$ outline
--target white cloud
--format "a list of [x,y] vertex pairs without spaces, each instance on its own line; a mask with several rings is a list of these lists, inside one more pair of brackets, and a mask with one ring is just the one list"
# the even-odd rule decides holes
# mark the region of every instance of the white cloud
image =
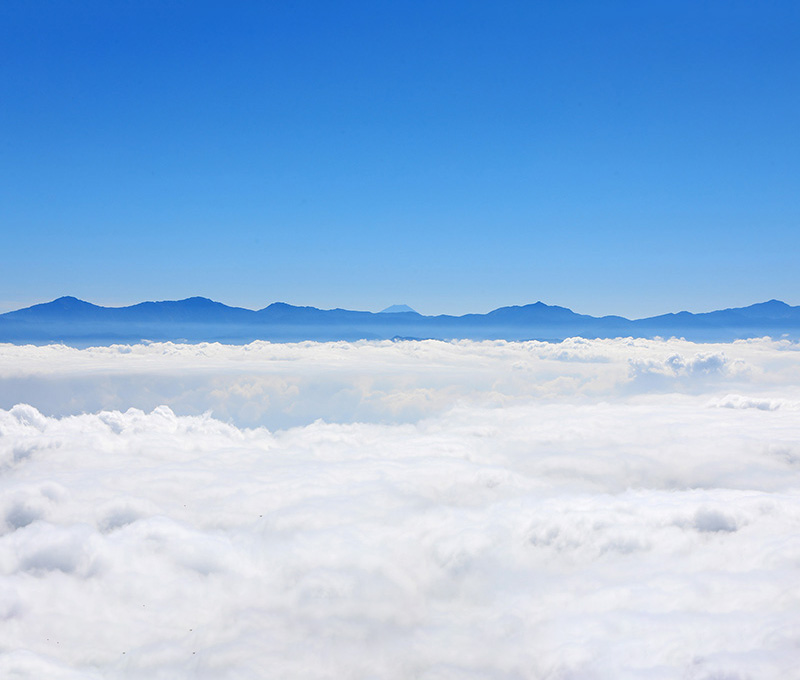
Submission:
[[507,404],[519,399],[594,399],[653,392],[707,393],[720,397],[733,392],[760,398],[774,388],[796,394],[800,385],[800,351],[796,344],[765,339],[721,345],[699,345],[679,340],[646,340],[640,339],[590,340],[578,338],[559,343],[453,342],[388,342],[272,344],[258,341],[246,346],[161,344],[104,347],[81,350],[60,346],[36,347],[0,346],[0,409],[27,402],[48,415],[65,415],[133,407],[148,411],[165,404],[181,415],[198,415],[210,410],[217,418],[250,427],[264,425],[274,429],[307,424],[319,418],[336,422],[412,422],[446,410],[458,402]]
[[762,410],[776,410],[780,408],[797,410],[800,409],[800,402],[777,398],[757,398],[734,394],[729,394],[722,398],[712,400],[709,404],[721,408],[726,408],[745,409],[754,408]]
[[[800,552],[800,423],[797,418],[799,353],[796,345],[769,341],[713,345],[625,339],[558,343],[342,343],[232,347],[159,345],[85,350],[3,347],[0,358],[0,527],[0,677],[41,678],[627,678],[787,678],[796,670],[800,597],[795,585]],[[14,405],[18,385],[37,403]],[[297,426],[274,429],[241,427],[270,421]],[[147,398],[171,405],[150,407]]]

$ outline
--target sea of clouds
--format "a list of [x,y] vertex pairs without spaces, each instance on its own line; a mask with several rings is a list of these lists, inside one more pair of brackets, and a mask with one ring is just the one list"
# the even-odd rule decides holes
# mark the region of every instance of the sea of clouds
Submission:
[[570,340],[560,343],[453,342],[255,343],[245,346],[156,344],[85,349],[0,345],[0,678],[194,678],[606,680],[633,678],[724,680],[800,678],[800,345],[767,339],[701,345],[679,340]]

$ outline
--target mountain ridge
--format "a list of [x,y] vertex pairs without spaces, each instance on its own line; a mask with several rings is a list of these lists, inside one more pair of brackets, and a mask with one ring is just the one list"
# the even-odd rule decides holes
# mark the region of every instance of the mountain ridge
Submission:
[[199,341],[210,340],[241,342],[259,339],[278,341],[415,338],[450,339],[560,340],[566,337],[681,336],[702,341],[719,341],[763,335],[800,337],[800,306],[792,306],[775,299],[746,306],[696,313],[686,311],[636,319],[613,315],[598,317],[575,312],[569,308],[542,302],[501,307],[484,314],[425,316],[403,305],[391,306],[399,310],[375,312],[341,309],[326,309],[275,302],[256,310],[232,306],[199,296],[176,300],[148,301],[121,307],[103,307],[69,295],[0,315],[0,342],[31,343],[63,342],[69,344],[135,342],[142,339]]

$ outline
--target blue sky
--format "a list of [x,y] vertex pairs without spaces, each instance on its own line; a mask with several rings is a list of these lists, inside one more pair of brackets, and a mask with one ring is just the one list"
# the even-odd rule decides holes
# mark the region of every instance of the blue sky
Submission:
[[7,310],[69,294],[108,306],[200,295],[255,309],[274,302],[375,310],[405,302],[424,313],[463,313],[540,300],[586,313],[642,316],[683,309],[698,311],[777,298],[800,305],[800,40],[800,5],[795,2],[169,2],[48,2],[9,0],[0,5],[0,223],[2,230],[0,309]]

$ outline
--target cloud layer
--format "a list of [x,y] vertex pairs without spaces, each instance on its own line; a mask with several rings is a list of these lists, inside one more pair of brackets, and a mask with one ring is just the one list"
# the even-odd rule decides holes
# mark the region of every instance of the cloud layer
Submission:
[[[800,539],[800,415],[798,346],[769,340],[706,347],[678,341],[577,341],[562,343],[391,343],[222,346],[145,346],[82,350],[4,346],[0,355],[0,393],[7,402],[0,412],[0,676],[28,678],[551,678],[689,678],[787,678],[795,672],[800,641]],[[280,428],[243,426],[273,420]],[[144,397],[170,404],[151,408]]]
[[199,415],[209,411],[217,418],[242,426],[280,429],[321,419],[331,422],[412,422],[444,412],[456,403],[509,404],[521,399],[582,401],[649,393],[734,394],[800,399],[800,347],[786,341],[760,340],[701,345],[679,340],[649,340],[635,339],[589,340],[578,338],[555,344],[540,342],[388,342],[272,344],[264,341],[241,346],[213,344],[179,345],[169,343],[104,347],[81,350],[60,346],[43,347],[0,345],[0,408],[7,409],[18,403],[29,403],[48,415],[68,415],[134,407],[147,411],[166,404],[178,415]]

